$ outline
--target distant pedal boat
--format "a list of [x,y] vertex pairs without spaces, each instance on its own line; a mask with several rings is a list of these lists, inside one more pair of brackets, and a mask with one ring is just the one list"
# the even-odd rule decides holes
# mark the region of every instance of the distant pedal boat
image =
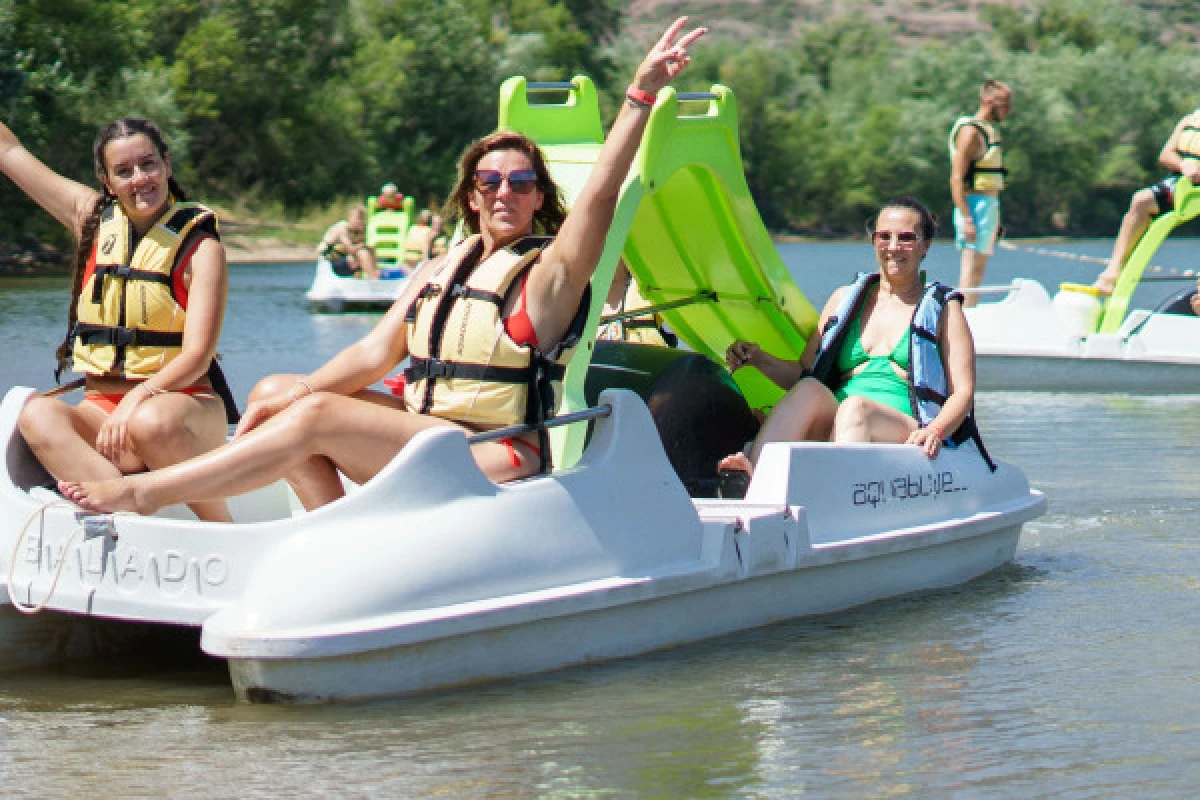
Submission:
[[1070,288],[1062,289],[1057,303],[1039,282],[1018,278],[1010,287],[1000,287],[1004,298],[965,310],[977,350],[977,384],[980,391],[999,390],[1152,394],[1200,394],[1200,319],[1189,312],[1137,309],[1130,312],[1114,332],[1089,331],[1078,326],[1076,311],[1062,301],[1062,292],[1081,293]]
[[1128,310],[1133,293],[1157,250],[1176,227],[1200,215],[1200,191],[1183,177],[1175,186],[1174,207],[1156,218],[1146,230],[1129,256],[1111,296],[1105,299],[1089,286],[1064,283],[1053,299],[1037,281],[1017,279],[1010,286],[980,287],[980,296],[1003,295],[998,302],[986,302],[965,311],[977,350],[979,390],[1025,390],[1165,394],[1200,394],[1200,319],[1191,312],[1186,296],[1195,289],[1188,287],[1153,310]]
[[381,279],[369,279],[339,276],[334,272],[328,259],[322,256],[317,258],[313,282],[306,294],[306,299],[314,309],[335,313],[355,309],[387,309],[401,293],[407,284],[407,279],[397,267],[381,267]]

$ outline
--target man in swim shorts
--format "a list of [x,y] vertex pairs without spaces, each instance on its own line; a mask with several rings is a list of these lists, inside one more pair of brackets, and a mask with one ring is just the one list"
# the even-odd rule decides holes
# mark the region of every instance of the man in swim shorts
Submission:
[[327,259],[333,272],[340,277],[378,278],[379,273],[373,251],[365,242],[367,211],[361,206],[355,206],[350,209],[346,219],[337,221],[326,231],[317,247],[317,253]]
[[[1002,142],[994,124],[1005,119],[1010,114],[1012,93],[1009,86],[989,77],[980,89],[980,107],[973,116],[960,117],[951,128],[948,143],[951,159],[951,189],[954,205],[953,220],[956,233],[956,245],[961,252],[960,289],[975,288],[981,283],[988,258],[993,253],[1000,222],[999,192],[1004,189],[1006,172],[1003,166]],[[974,293],[966,292],[964,305],[971,306],[977,301]]]
[[1180,177],[1187,177],[1193,184],[1200,183],[1200,109],[1185,116],[1178,122],[1159,155],[1159,162],[1173,173],[1152,185],[1141,189],[1133,194],[1129,208],[1123,218],[1108,265],[1094,283],[1095,287],[1107,293],[1111,293],[1130,254],[1153,218],[1174,208],[1174,189]]

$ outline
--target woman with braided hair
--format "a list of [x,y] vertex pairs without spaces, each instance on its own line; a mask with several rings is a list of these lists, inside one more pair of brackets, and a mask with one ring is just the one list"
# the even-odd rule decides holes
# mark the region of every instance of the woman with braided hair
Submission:
[[[216,215],[206,207],[189,201],[172,176],[170,157],[159,129],[148,120],[126,117],[100,130],[92,151],[101,193],[56,173],[23,147],[8,127],[0,122],[0,171],[72,232],[77,242],[67,336],[59,350],[57,376],[69,365],[85,376],[85,395],[77,407],[47,396],[34,397],[22,411],[19,430],[44,467],[59,481],[102,480],[173,464],[216,447],[225,441],[227,421],[236,421],[236,411],[214,360],[226,303],[227,277],[225,252],[218,239]],[[231,520],[224,501],[192,503],[192,509],[202,520]]]

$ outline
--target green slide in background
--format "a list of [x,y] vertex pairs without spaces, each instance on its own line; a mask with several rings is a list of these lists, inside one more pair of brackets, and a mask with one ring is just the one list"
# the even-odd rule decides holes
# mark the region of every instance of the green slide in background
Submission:
[[380,210],[376,208],[377,196],[370,196],[366,203],[368,216],[365,243],[374,249],[377,262],[381,267],[394,267],[403,261],[404,245],[409,227],[414,218],[415,202],[413,197],[407,195],[403,201],[403,210]]
[[1100,333],[1115,333],[1119,330],[1126,315],[1131,298],[1141,279],[1144,271],[1163,242],[1176,227],[1200,215],[1200,190],[1186,178],[1180,177],[1174,188],[1174,208],[1153,220],[1137,243],[1122,270],[1113,292],[1106,304],[1099,328]]
[[[797,359],[817,324],[818,314],[794,282],[778,254],[750,196],[740,155],[736,104],[731,89],[715,84],[710,92],[697,94],[677,93],[671,86],[661,91],[617,205],[613,225],[593,281],[592,306],[584,342],[567,372],[561,414],[584,408],[583,386],[600,312],[619,257],[623,254],[643,296],[661,311],[668,324],[689,347],[719,361],[733,339],[753,340],[778,357]],[[568,207],[574,202],[596,160],[604,137],[594,85],[587,77],[578,76],[568,83],[530,83],[520,76],[508,79],[501,88],[498,127],[522,132],[540,143]],[[773,405],[784,392],[755,370],[743,369],[735,377],[752,408]],[[573,464],[582,448],[584,432],[581,425],[555,429],[555,463],[562,467]]]

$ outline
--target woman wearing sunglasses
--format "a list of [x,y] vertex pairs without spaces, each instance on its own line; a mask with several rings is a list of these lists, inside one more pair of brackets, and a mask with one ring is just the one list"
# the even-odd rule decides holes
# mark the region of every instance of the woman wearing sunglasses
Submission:
[[[471,432],[552,415],[557,384],[575,341],[573,328],[587,308],[585,294],[604,247],[623,182],[637,150],[657,93],[688,65],[688,47],[705,32],[703,28],[684,33],[685,17],[672,24],[639,65],[623,106],[569,215],[535,142],[512,132],[497,132],[472,145],[461,159],[458,181],[450,202],[472,235],[445,255],[416,272],[401,296],[373,331],[309,376],[274,376],[259,383],[232,443],[205,456],[162,470],[119,480],[59,484],[65,496],[91,509],[151,511],[173,503],[238,494],[285,476],[306,508],[318,507],[344,495],[339,472],[358,484],[373,478],[420,430],[449,425]],[[532,435],[473,445],[473,454],[484,473],[497,483],[531,475],[547,466],[546,441]],[[402,399],[368,389],[406,357],[411,358]]]
[[922,447],[929,457],[935,457],[945,441],[957,442],[976,435],[971,415],[975,380],[974,345],[961,306],[961,296],[940,283],[924,284],[920,268],[937,227],[933,216],[921,202],[903,197],[884,206],[877,216],[872,235],[879,272],[860,275],[855,284],[837,289],[827,301],[819,320],[820,336],[812,336],[799,361],[778,359],[750,342],[734,341],[725,357],[730,371],[752,365],[788,392],[771,412],[749,450],[723,458],[717,469],[751,473],[765,443],[776,441],[905,442]]

